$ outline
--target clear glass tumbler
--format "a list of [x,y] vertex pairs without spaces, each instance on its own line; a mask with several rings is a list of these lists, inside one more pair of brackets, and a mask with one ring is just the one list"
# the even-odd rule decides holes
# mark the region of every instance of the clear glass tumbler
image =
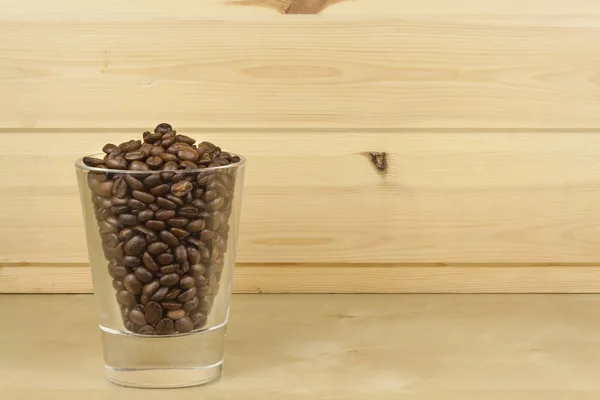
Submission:
[[[139,387],[181,387],[203,384],[221,377],[236,249],[244,175],[245,159],[240,156],[240,161],[232,165],[194,170],[160,171],[113,170],[86,166],[81,159],[75,163],[84,217],[89,257],[92,270],[94,292],[98,307],[106,373],[111,381],[121,385]],[[100,158],[104,155],[91,155]]]

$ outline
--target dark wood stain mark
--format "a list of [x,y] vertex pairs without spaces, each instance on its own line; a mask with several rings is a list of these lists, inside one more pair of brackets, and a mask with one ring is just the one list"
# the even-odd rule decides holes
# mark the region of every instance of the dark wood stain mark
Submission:
[[380,171],[384,173],[387,172],[387,166],[386,153],[384,152],[370,152],[369,154],[371,158],[371,161],[376,168]]
[[254,6],[270,8],[276,10],[282,14],[318,14],[328,7],[345,0],[228,0],[227,2],[230,4],[248,6]]

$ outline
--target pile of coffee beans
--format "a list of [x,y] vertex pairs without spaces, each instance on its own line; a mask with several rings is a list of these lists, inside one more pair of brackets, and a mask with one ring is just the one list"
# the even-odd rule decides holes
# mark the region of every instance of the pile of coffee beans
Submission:
[[[161,123],[152,132],[144,132],[142,140],[132,140],[116,145],[108,143],[103,148],[104,158],[85,157],[83,161],[88,166],[112,171],[89,171],[88,181],[105,257],[125,327],[130,331],[144,335],[162,335],[184,333],[204,327],[218,291],[226,251],[235,182],[235,168],[214,168],[240,162],[240,157],[222,151],[218,146],[208,142],[197,143],[194,139],[177,133],[169,124]],[[142,171],[133,174],[125,171]]]

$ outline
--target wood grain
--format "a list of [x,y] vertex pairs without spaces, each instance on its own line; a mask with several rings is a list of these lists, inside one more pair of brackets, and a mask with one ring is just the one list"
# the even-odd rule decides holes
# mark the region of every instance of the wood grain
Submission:
[[[480,265],[437,265],[373,264],[240,264],[235,267],[234,293],[447,293],[600,293],[600,266],[596,265]],[[85,264],[30,264],[26,265],[0,264],[0,293],[92,293],[91,269]]]
[[[0,127],[32,128],[37,127],[135,127],[157,120],[168,120],[179,126],[217,128],[437,128],[600,128],[600,95],[597,70],[600,65],[600,16],[435,15],[338,16],[325,14],[314,16],[274,16],[270,19],[199,17],[195,19],[164,19],[153,14],[142,20],[127,20],[127,14],[105,19],[90,18],[53,20],[51,16],[42,20],[10,19],[0,25],[0,73],[4,100],[0,109]],[[229,6],[239,10],[259,8]],[[344,2],[329,8],[343,8]]]
[[[219,143],[226,149],[245,154],[248,160],[237,260],[244,263],[388,263],[598,263],[600,257],[600,133],[412,133],[406,132],[374,133],[272,132],[206,132],[179,130],[194,137]],[[0,222],[1,262],[87,262],[80,207],[73,165],[74,158],[93,152],[107,142],[120,142],[140,133],[136,132],[42,132],[0,133]],[[371,162],[369,151],[386,151],[387,169],[383,174]]]
[[[0,296],[0,312],[7,321],[18,321],[19,329],[0,329],[0,385],[7,400],[106,400],[127,400],[137,396],[152,400],[174,397],[180,400],[205,398],[225,400],[262,400],[269,398],[300,400],[326,399],[331,400],[471,400],[596,400],[600,395],[600,384],[596,372],[600,367],[600,348],[597,336],[600,326],[597,316],[600,300],[598,296],[549,296],[377,295],[296,295],[234,296],[227,334],[224,378],[215,384],[182,390],[132,390],[111,385],[104,377],[101,342],[97,327],[96,308],[92,296],[5,296]],[[33,311],[36,318],[24,318]]]

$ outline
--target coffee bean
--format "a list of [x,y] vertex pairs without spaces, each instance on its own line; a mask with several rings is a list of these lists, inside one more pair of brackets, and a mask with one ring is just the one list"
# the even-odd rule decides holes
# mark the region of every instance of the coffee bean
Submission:
[[176,321],[175,324],[175,328],[178,332],[182,333],[186,333],[191,331],[193,328],[193,324],[191,320],[186,316],[184,316]]
[[160,208],[157,204],[153,203],[149,205],[148,204],[148,208],[153,211],[155,212],[159,210]]
[[177,301],[167,300],[168,301],[164,301],[161,303],[163,308],[167,310],[178,310],[182,308],[183,304]]
[[138,150],[136,151],[132,151],[125,154],[124,158],[128,161],[132,162],[133,161],[141,161],[145,159],[146,158],[145,154],[142,150]]
[[168,210],[173,210],[177,208],[177,204],[168,199],[163,197],[158,197],[156,201],[157,204],[161,207]]
[[161,265],[167,265],[171,264],[174,260],[174,256],[172,254],[166,253],[164,253],[156,257],[156,261]]
[[206,315],[200,311],[196,311],[190,315],[190,317],[191,321],[195,324],[202,321],[206,321]]
[[159,267],[149,253],[145,252],[142,257],[142,261],[145,267],[151,271],[158,271]]
[[181,309],[176,309],[178,310],[171,310],[167,312],[166,316],[171,319],[174,320],[179,320],[179,319],[184,317],[186,313],[185,311]]
[[138,325],[144,325],[146,324],[146,320],[143,312],[139,310],[135,309],[133,309],[129,314],[129,318],[130,318],[132,322]]
[[143,305],[147,305],[150,301],[150,297],[146,296],[147,295],[142,294],[140,298],[140,303]]
[[218,197],[218,194],[216,189],[210,189],[205,192],[204,197],[206,201],[211,201]]
[[150,167],[148,165],[141,161],[134,161],[129,164],[129,170],[136,171],[145,171],[150,170]]
[[210,212],[212,212],[221,209],[225,203],[225,199],[223,197],[219,197],[214,200],[209,202],[206,206],[206,210]]
[[148,252],[152,255],[157,256],[166,252],[169,248],[166,244],[161,242],[157,242],[152,244],[148,246]]
[[195,170],[199,168],[198,165],[191,161],[182,161],[181,163],[180,161],[179,167],[180,169],[189,170]]
[[[112,196],[112,193],[113,181],[106,181],[104,182],[98,183],[95,187],[95,193],[102,197],[108,197]],[[111,204],[110,203],[109,208]]]
[[167,221],[168,224],[172,227],[182,228],[186,226],[189,222],[189,219],[182,217],[176,217],[168,220]]
[[111,143],[107,143],[107,144],[103,146],[102,150],[104,153],[109,154],[114,151],[117,147],[117,146]]
[[135,275],[131,274],[129,274],[124,278],[123,282],[125,287],[127,291],[135,295],[139,295],[141,293],[142,285]]
[[237,163],[241,161],[241,158],[238,156],[232,156],[231,161],[232,165],[233,163]]
[[185,203],[184,203],[183,199],[182,199],[174,195],[170,193],[164,196],[164,197],[176,204],[176,205],[180,206],[184,206]]
[[161,320],[162,318],[162,309],[159,303],[152,301],[146,305],[145,314],[145,318],[147,322],[151,324],[155,324]]
[[199,299],[197,297],[193,297],[193,298],[186,302],[185,303],[183,306],[183,310],[187,312],[189,312],[193,310],[198,307],[199,303]]
[[124,246],[124,250],[127,255],[131,255],[135,256],[140,254],[146,249],[147,243],[142,235],[134,235],[130,240],[126,242]]
[[122,304],[129,307],[134,307],[137,303],[134,295],[128,291],[122,290],[118,292],[117,292],[116,296],[118,303]]
[[206,222],[202,219],[198,219],[191,221],[186,227],[186,229],[190,232],[198,232],[202,231],[205,227],[206,226]]
[[178,158],[185,161],[190,161],[194,162],[198,160],[199,156],[198,152],[194,149],[189,147],[187,148],[184,147],[179,150],[177,154]]
[[123,282],[117,280],[113,280],[112,285],[115,290],[116,291],[125,290],[125,287]]
[[165,152],[165,150],[160,146],[153,146],[150,151],[150,155],[153,156],[159,156],[160,154]]
[[147,283],[153,280],[153,274],[147,269],[143,267],[138,267],[135,271],[134,273],[136,278],[140,281],[144,283]]
[[127,228],[122,230],[121,230],[119,234],[119,239],[124,242],[125,242],[132,238],[134,234],[133,230]]
[[134,267],[139,266],[139,265],[141,261],[139,257],[129,256],[125,256],[124,259],[124,265],[128,267]]
[[171,185],[170,190],[172,194],[178,197],[182,197],[191,192],[193,188],[193,184],[185,180],[182,181],[178,182]]
[[105,163],[108,168],[110,169],[114,169],[123,170],[127,169],[128,164],[125,158],[118,156],[116,157],[107,159]]
[[217,259],[219,257],[220,253],[218,248],[217,247],[213,247],[211,251],[210,260],[213,261]]
[[[186,248],[188,255],[188,260],[190,264],[194,265],[200,262],[201,257],[200,256],[199,252],[196,248],[192,247],[188,247]],[[189,241],[189,237],[187,240]]]
[[138,330],[138,333],[142,335],[155,335],[156,333],[153,327],[149,325],[145,325]]
[[162,196],[170,192],[170,186],[166,184],[161,184],[150,189],[150,193],[155,196]]
[[117,215],[124,213],[126,213],[130,211],[130,208],[127,206],[115,206],[110,208],[111,212]]
[[200,210],[193,206],[187,205],[188,206],[181,207],[178,213],[179,217],[192,218],[196,218],[200,214]]
[[154,213],[153,211],[149,209],[145,209],[138,212],[137,216],[138,220],[142,222],[146,222],[150,220],[154,217]]
[[214,302],[214,300],[209,296],[204,296],[200,301],[199,309],[205,312],[206,314],[206,311],[210,310]]
[[213,163],[218,165],[223,166],[229,165],[229,161],[223,158],[219,157],[213,159]]
[[180,294],[177,299],[178,301],[183,303],[188,301],[192,299],[196,294],[197,289],[193,287]]
[[113,268],[113,272],[116,277],[123,278],[127,275],[127,270],[125,267],[121,266],[116,266]]
[[83,157],[83,162],[86,166],[95,167],[99,166],[104,164],[104,160],[102,159],[91,157]]
[[168,168],[167,169],[166,163],[171,162],[173,162],[177,160],[177,156],[176,155],[165,152],[158,155],[165,163],[165,164],[162,169],[165,170],[175,170],[178,168],[172,168],[170,164]]
[[165,299],[169,300],[173,300],[177,298],[182,292],[182,290],[177,288],[171,288],[165,297]]
[[180,287],[185,290],[192,288],[194,286],[195,282],[194,278],[190,276],[185,276],[181,278],[180,283]]
[[227,242],[226,241],[222,236],[218,235],[216,235],[214,239],[214,246],[218,248],[221,252],[225,252],[227,246]]
[[126,152],[130,152],[139,149],[141,146],[141,140],[130,140],[123,148],[123,150]]
[[160,335],[165,335],[170,334],[173,332],[174,328],[174,324],[172,320],[168,319],[165,318],[158,322],[156,326],[156,333]]
[[161,286],[169,287],[174,285],[178,283],[179,281],[179,277],[178,275],[174,273],[170,273],[161,277],[159,282]]
[[154,301],[159,301],[163,300],[166,296],[168,292],[169,288],[167,287],[162,287],[158,289],[151,298]]
[[[211,290],[210,286],[207,284],[203,286],[199,286],[197,290],[197,296],[199,297],[203,297],[209,294],[210,294]],[[197,279],[198,281],[198,278]]]
[[136,199],[132,199],[130,200],[129,201],[129,207],[135,210],[142,210],[147,208],[147,205],[144,203]]
[[194,276],[195,277],[202,275],[206,272],[206,269],[204,265],[199,263],[198,263],[191,265],[190,270],[191,268],[192,273]]
[[138,232],[142,233],[142,234],[146,235],[146,239],[150,244],[149,240],[156,235],[154,231],[143,225],[136,225],[133,229]]
[[166,225],[163,221],[155,220],[148,220],[145,225],[154,231],[160,231],[165,229]]
[[146,163],[150,168],[155,170],[160,169],[160,168],[163,164],[163,159],[157,156],[150,156],[146,161]]
[[165,265],[160,268],[161,273],[166,275],[169,274],[173,273],[177,271],[178,267],[177,265]]
[[142,202],[147,204],[152,203],[154,202],[156,198],[150,194],[142,191],[133,190],[132,192],[132,196],[136,199],[142,201]]
[[131,214],[119,214],[118,218],[120,222],[127,226],[134,226],[138,224],[139,222],[136,216]]
[[201,232],[200,236],[200,240],[204,242],[207,242],[213,239],[214,237],[214,231],[208,230],[209,229],[205,229]]
[[169,232],[169,231],[164,230],[159,233],[159,235],[161,240],[171,247],[175,247],[179,245],[179,241],[176,236]]
[[174,249],[173,253],[175,257],[176,260],[180,263],[186,262],[188,258],[187,250],[186,250],[185,246],[181,245],[179,245]]
[[148,188],[152,188],[161,184],[162,180],[159,174],[152,174],[147,177],[143,180],[144,185]]
[[208,223],[208,227],[212,230],[216,230],[220,227],[223,220],[223,215],[220,211],[215,211],[209,215]]
[[182,239],[184,238],[190,234],[187,230],[179,228],[171,228],[170,231],[171,233],[177,237],[177,238]]
[[179,275],[182,276],[186,274],[190,271],[190,266],[189,262],[186,261],[180,264],[180,269],[178,272]]
[[153,280],[153,281],[144,285],[142,289],[142,293],[147,296],[150,297],[159,289],[160,285],[158,281],[157,280]]

